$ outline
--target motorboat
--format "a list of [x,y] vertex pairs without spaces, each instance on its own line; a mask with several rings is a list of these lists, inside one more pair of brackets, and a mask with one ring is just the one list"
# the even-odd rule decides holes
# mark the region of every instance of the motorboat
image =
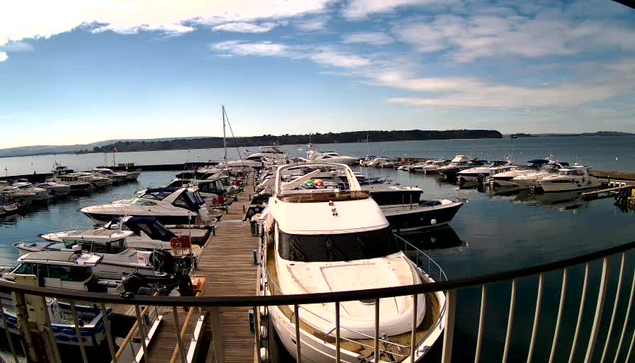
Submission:
[[63,183],[57,183],[52,181],[48,181],[50,182],[39,183],[34,186],[45,189],[49,195],[56,198],[65,196],[69,195],[71,190],[69,185],[61,184]]
[[0,202],[0,218],[6,217],[15,214],[19,211],[19,204],[17,203],[10,203]]
[[407,170],[411,172],[420,173],[425,172],[426,168],[435,165],[442,165],[446,161],[442,160],[435,160],[431,159],[424,162],[421,162],[410,165]]
[[463,205],[464,201],[446,199],[422,200],[421,196],[423,192],[421,188],[384,183],[362,186],[362,190],[368,192],[370,195],[380,207],[393,229],[400,232],[407,232],[422,229],[441,226],[448,224],[454,217],[458,211]]
[[488,164],[489,165],[479,166],[462,170],[458,172],[458,178],[459,182],[465,182],[481,180],[485,182],[489,176],[508,171],[518,167],[513,165],[508,161],[493,161]]
[[100,189],[105,188],[114,184],[111,178],[109,178],[96,173],[88,172],[77,172],[76,175],[78,175],[80,181],[85,181],[90,182],[94,189]]
[[417,173],[434,174],[438,173],[440,168],[447,165],[449,162],[446,160],[442,159],[438,159],[436,160],[431,160],[427,162],[426,161],[426,165],[424,165],[419,168],[412,168],[411,171]]
[[47,202],[52,198],[49,194],[46,189],[33,186],[30,182],[17,182],[13,184],[13,186],[23,192],[34,193],[34,202]]
[[[47,242],[43,243],[22,243],[14,245],[23,253],[45,250],[72,250],[73,246],[78,244],[82,246],[83,250],[96,251],[102,253],[118,253],[127,248],[132,248],[143,251],[152,251],[157,249],[168,250],[174,249],[170,241],[178,237],[155,218],[149,217],[133,217],[129,216],[114,219],[103,226],[95,229],[64,231],[38,235]],[[191,251],[199,250],[199,246],[192,246]]]
[[[275,191],[260,219],[264,229],[262,274],[265,288],[262,294],[273,295],[324,293],[402,286],[430,283],[435,281],[401,252],[388,222],[376,202],[362,190],[349,167],[343,164],[309,163],[278,167]],[[411,353],[418,360],[425,355],[443,332],[445,296],[442,292],[417,295],[416,301],[411,295],[379,299],[380,313],[379,362],[411,362]],[[296,360],[296,341],[301,340],[301,360],[311,362],[332,362],[335,355],[336,312],[334,303],[300,305],[297,316],[301,326],[296,327],[293,306],[269,306],[268,315],[284,346]],[[344,301],[340,305],[340,357],[342,362],[361,362],[374,360],[373,338],[375,329],[375,301],[358,301]],[[347,180],[342,184],[322,180],[319,174],[328,174],[335,169],[344,170]],[[284,172],[298,167],[307,173],[302,177],[286,182],[280,177]],[[414,346],[411,344],[413,324],[416,328]],[[304,188],[310,180],[316,189]]]
[[463,170],[474,167],[482,165],[486,162],[485,161],[477,160],[473,160],[463,155],[458,155],[451,160],[449,164],[442,166],[437,169],[437,172],[446,175],[446,177],[451,178],[457,175],[457,173]]
[[17,187],[10,185],[7,183],[0,186],[0,201],[6,202],[10,204],[17,204],[21,206],[29,206],[34,202],[36,195],[34,192],[26,190],[22,190]]
[[568,163],[560,162],[549,159],[535,159],[527,162],[527,166],[523,168],[517,168],[497,173],[488,177],[488,183],[492,189],[501,187],[508,188],[514,188],[527,189],[537,186],[537,180],[554,172],[558,169],[568,166]]
[[367,163],[367,166],[373,167],[386,168],[396,168],[400,166],[401,164],[402,163],[397,160],[392,159],[385,157],[378,157],[374,159]]
[[98,223],[108,222],[116,217],[129,216],[155,217],[160,222],[164,224],[192,224],[198,221],[205,223],[210,221],[209,215],[206,204],[198,192],[197,188],[155,188],[151,189],[147,189],[144,194],[135,199],[121,200],[107,204],[87,207],[80,209],[81,212]]
[[317,162],[338,163],[338,164],[353,165],[359,163],[359,158],[349,156],[345,156],[333,151],[320,151],[316,149],[313,145],[309,144],[307,150],[307,159]]
[[121,173],[115,172],[111,169],[107,168],[95,168],[90,171],[94,174],[98,176],[105,177],[111,180],[113,184],[117,185],[126,182],[128,179],[128,173]]
[[[46,310],[50,319],[51,329],[55,340],[58,344],[78,346],[79,342],[76,332],[76,327],[73,318],[72,309],[69,303],[50,298],[43,300],[35,299],[30,301],[30,305],[40,306],[42,310]],[[102,309],[94,306],[76,305],[75,310],[79,324],[80,336],[84,347],[99,347],[106,339],[106,332],[104,328],[103,313]],[[0,320],[0,328],[7,329],[11,334],[21,335],[18,325],[18,318],[12,299],[2,299],[1,307],[6,317],[7,327],[4,326],[4,320]],[[110,309],[107,311],[110,322],[112,320],[112,313]],[[29,281],[28,276],[21,280]]]
[[50,181],[62,184],[68,185],[71,193],[87,193],[92,192],[95,188],[91,180],[81,173],[71,172],[73,173],[60,174],[53,178],[46,181],[50,183]]
[[567,168],[569,165],[566,163],[553,162],[553,161],[543,165],[540,169],[518,175],[511,180],[511,183],[513,183],[524,189],[530,189],[539,187],[539,180],[550,175],[557,174],[559,169]]
[[546,176],[538,180],[538,184],[544,192],[555,192],[591,189],[601,186],[601,181],[597,178],[589,175],[589,167],[579,165],[575,165],[567,168],[558,169],[557,173],[552,175]]

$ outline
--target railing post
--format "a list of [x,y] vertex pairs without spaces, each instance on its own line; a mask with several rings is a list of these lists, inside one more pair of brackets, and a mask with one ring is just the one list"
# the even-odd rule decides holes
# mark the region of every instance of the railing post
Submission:
[[300,328],[299,309],[299,305],[295,303],[294,308],[295,332],[296,344],[296,361],[299,363],[301,362],[301,341]]
[[[616,350],[614,359],[614,363],[617,363],[619,355],[627,327],[633,300],[633,296],[635,295],[635,273],[634,271],[632,282],[628,303],[627,308],[625,315],[624,322]],[[634,336],[635,338],[635,333]]]
[[451,361],[453,341],[457,296],[457,290],[448,290],[446,293],[446,320],[444,334],[444,338],[442,356],[442,363],[450,363]]
[[49,342],[49,346],[52,351],[53,355],[58,363],[62,362],[57,343],[52,327],[51,319],[49,314],[50,312],[47,305],[46,298],[47,297],[41,296],[41,303],[45,310],[44,312],[46,325],[45,328],[48,333]]
[[554,335],[553,340],[552,347],[549,359],[549,363],[553,362],[555,358],[555,354],[557,346],[559,336],[559,332],[561,325],[562,315],[563,313],[566,294],[568,275],[568,269],[564,268],[563,272],[563,276],[560,299],[555,329],[554,330]]
[[27,308],[26,303],[25,294],[22,292],[14,292],[13,294],[15,302],[15,306],[16,314],[18,325],[18,329],[21,330],[21,335],[22,335],[27,356],[29,361],[34,362],[38,362],[38,356],[34,344],[29,325]]
[[486,308],[487,294],[487,284],[483,284],[482,287],[481,301],[479,319],[479,323],[477,335],[477,339],[475,357],[474,363],[478,363],[480,360],[483,334],[485,319]]
[[517,288],[518,280],[513,278],[512,283],[512,287],[510,299],[509,315],[508,318],[507,329],[504,347],[502,362],[506,363],[508,358],[510,341],[511,341],[511,335],[513,326],[515,306],[516,302]]
[[75,330],[82,357],[84,363],[88,363],[88,360],[82,337],[78,319],[77,315],[76,306],[74,301],[71,301],[70,304],[73,321],[73,322],[75,326]]
[[112,335],[110,323],[107,310],[105,303],[101,303],[101,308],[104,321],[104,325],[105,333],[107,338],[109,349],[111,354],[111,358],[113,363],[117,363],[116,351],[115,351],[114,347],[114,343]]
[[375,298],[375,318],[374,341],[374,362],[377,363],[379,362],[379,342],[380,314],[380,300],[379,298]]
[[606,292],[608,286],[609,264],[609,257],[603,257],[603,263],[602,272],[600,284],[600,290],[598,294],[598,298],[595,313],[594,319],[588,346],[585,357],[584,362],[589,363],[592,361],[596,340],[599,332],[601,319],[605,300]]
[[138,323],[138,325],[141,337],[141,343],[144,354],[144,361],[148,361],[149,359],[149,355],[146,343],[146,339],[147,335],[146,334],[145,325],[142,317],[141,314],[139,305],[135,305],[135,311]]
[[181,337],[181,329],[178,316],[178,308],[177,306],[173,306],[173,313],[175,325],[175,328],[177,343],[178,346],[180,359],[182,363],[186,363],[186,354]]
[[261,363],[262,361],[260,353],[261,345],[261,339],[260,330],[261,326],[260,319],[260,311],[257,305],[253,307],[254,315],[255,336],[256,348],[256,354],[257,358],[256,359],[257,363]]
[[542,301],[544,278],[544,274],[540,272],[539,279],[538,288],[536,301],[536,305],[533,324],[532,331],[529,349],[527,357],[527,363],[531,363],[535,346],[535,342],[537,335],[538,328],[541,312]]
[[18,356],[17,358],[17,353],[14,346],[11,334],[8,328],[8,321],[4,312],[4,308],[1,304],[0,307],[0,318],[2,319],[4,328],[13,358],[15,363],[19,363]]
[[417,322],[418,294],[414,294],[413,297],[413,315],[412,319],[411,344],[411,362],[415,362],[416,344],[416,338]]
[[626,252],[622,252],[621,257],[620,268],[618,278],[618,283],[616,288],[615,299],[612,313],[607,334],[604,347],[601,358],[600,363],[604,363],[608,349],[611,336],[619,303],[621,289],[626,256]]
[[575,351],[577,343],[579,337],[580,329],[582,322],[583,314],[585,305],[588,282],[590,267],[588,261],[585,265],[585,271],[583,283],[583,288],[581,294],[580,302],[577,321],[573,340],[571,344],[571,348],[568,363],[573,363],[575,355]]
[[212,330],[213,341],[214,355],[216,363],[224,363],[225,361],[222,329],[221,327],[219,307],[215,306],[209,308],[210,316],[210,322]]
[[335,305],[335,309],[336,337],[336,363],[340,363],[340,354],[341,346],[340,348],[341,343],[340,338],[340,302],[336,300]]

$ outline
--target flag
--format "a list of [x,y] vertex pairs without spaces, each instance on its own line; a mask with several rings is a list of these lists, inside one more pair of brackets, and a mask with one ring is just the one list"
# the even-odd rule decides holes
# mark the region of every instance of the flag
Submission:
[[116,146],[114,149],[115,154],[116,153],[118,153],[118,149]]

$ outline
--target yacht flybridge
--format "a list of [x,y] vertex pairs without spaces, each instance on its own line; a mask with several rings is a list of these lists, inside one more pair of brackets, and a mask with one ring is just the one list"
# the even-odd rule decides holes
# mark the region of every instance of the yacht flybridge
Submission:
[[[266,281],[264,294],[293,294],[320,293],[402,286],[434,282],[432,278],[422,271],[400,251],[388,222],[377,204],[360,186],[352,170],[345,164],[313,163],[283,165],[277,169],[275,191],[259,220],[264,226],[263,271]],[[384,298],[380,300],[381,337],[379,362],[410,362],[413,347],[416,362],[426,353],[443,331],[441,321],[444,317],[445,295],[441,292],[417,295],[416,306],[412,296]],[[340,303],[341,362],[354,362],[371,361],[373,357],[374,317],[375,301],[349,301]],[[335,355],[335,304],[313,304],[300,306],[299,314],[302,360],[313,362],[332,362]],[[271,306],[268,313],[284,345],[291,355],[297,354],[293,306]],[[284,176],[302,170],[303,176],[285,182]],[[415,347],[411,346],[413,317],[416,311]],[[329,180],[325,179],[328,174],[334,176]]]
[[107,204],[82,208],[80,211],[90,218],[98,222],[107,222],[116,217],[127,216],[133,216],[154,217],[160,222],[164,224],[189,224],[195,222],[198,218],[202,222],[209,222],[209,214],[205,203],[196,188],[156,188],[154,189],[147,189],[144,194],[137,198],[130,200],[123,200],[117,201]]

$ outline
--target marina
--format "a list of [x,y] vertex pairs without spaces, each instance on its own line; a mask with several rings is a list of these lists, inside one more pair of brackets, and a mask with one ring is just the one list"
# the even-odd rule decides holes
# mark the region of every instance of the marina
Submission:
[[[533,253],[510,255],[496,261],[482,257],[506,247],[496,241],[524,241],[525,228],[507,229],[500,224],[487,235],[479,226],[496,220],[515,227],[519,223],[507,219],[531,220],[537,217],[558,221],[560,228],[552,233],[548,230],[534,241],[551,239],[586,225],[580,219],[594,218],[616,207],[611,202],[623,191],[629,191],[633,188],[628,180],[603,179],[604,189],[546,193],[532,189],[501,192],[501,188],[488,188],[485,179],[461,183],[438,173],[427,175],[413,168],[404,174],[402,165],[422,164],[415,159],[368,167],[353,166],[354,178],[365,184],[360,187],[374,198],[391,225],[400,236],[401,251],[431,276],[436,283],[465,276],[492,274],[514,267],[534,265]],[[132,361],[133,355],[146,361],[160,362],[169,361],[207,362],[284,361],[295,357],[295,349],[279,337],[283,330],[293,332],[294,306],[278,310],[292,324],[284,328],[276,324],[267,326],[268,318],[275,310],[254,305],[230,306],[216,305],[204,306],[193,303],[189,310],[161,305],[149,308],[119,303],[110,305],[113,321],[125,322],[132,330],[119,331],[114,348],[119,361]],[[165,220],[176,237],[192,233],[192,241],[197,243],[196,262],[190,273],[200,300],[241,297],[279,294],[280,278],[273,262],[265,257],[274,253],[267,248],[266,238],[269,234],[258,220],[267,209],[263,204],[275,184],[261,184],[273,174],[263,171],[242,169],[230,173],[227,184],[220,184],[204,193],[209,221],[197,220],[198,228],[183,225],[194,219],[179,221]],[[13,216],[0,222],[5,227],[16,226],[40,219],[39,214],[57,213],[68,205],[68,212],[78,214],[77,201],[83,207],[136,195],[142,200],[162,193],[168,196],[179,187],[176,181],[187,190],[188,179],[173,180],[176,189],[163,190],[176,173],[185,178],[189,175],[175,171],[144,171],[139,176],[139,184],[123,184],[111,187],[104,194],[96,193],[62,200],[41,207],[28,214]],[[433,361],[440,359],[443,344],[432,341],[414,350],[407,348],[411,343],[410,334],[380,342],[379,355],[405,358],[414,352],[418,360]],[[316,197],[338,184],[342,174],[330,172],[311,173],[302,168],[303,172],[285,172],[285,181]],[[579,254],[598,250],[592,238],[608,232],[626,241],[630,235],[628,229],[610,227],[629,223],[632,212],[625,212],[604,221],[603,228],[576,231],[583,241],[575,247]],[[350,361],[345,352],[358,351],[373,359],[373,329],[366,333],[368,339],[355,344],[343,330],[339,338],[331,331],[330,345],[341,339],[340,361]],[[438,215],[420,214],[427,224],[414,228],[391,220],[391,214],[407,213],[416,217],[418,209],[430,214],[437,206],[457,204],[458,208],[447,221]],[[419,302],[427,301],[426,306],[443,306],[448,294],[430,293],[420,295]],[[549,253],[551,262],[572,254],[563,244]],[[48,238],[72,238],[74,234],[99,237],[88,230],[69,233],[62,230]],[[240,189],[231,196],[220,198],[221,188],[235,185],[234,180],[240,180]],[[197,175],[222,181],[213,175],[224,168],[221,164]],[[471,305],[478,300],[462,293],[455,302]],[[72,228],[89,227],[92,223],[89,218],[76,219]],[[493,286],[489,295],[503,297],[510,291]],[[315,323],[302,320],[300,324],[302,332],[311,332]],[[446,315],[432,310],[421,315],[447,319]],[[484,343],[482,355],[496,355],[489,350],[495,343]],[[454,337],[463,345],[475,337],[468,332],[465,337]],[[563,327],[564,340],[572,334],[574,324]],[[457,322],[457,328],[476,332],[473,327],[463,327],[468,322]],[[130,239],[129,246],[143,247],[141,240]],[[547,279],[544,288],[559,284],[558,280]],[[416,334],[416,341],[430,335],[423,330]],[[471,359],[462,352],[454,352],[459,360]],[[508,354],[519,354],[519,348],[512,344]],[[422,326],[435,327],[434,320],[426,319]],[[278,157],[273,169],[275,175],[275,165],[284,165],[285,159]],[[522,326],[528,322],[519,316],[515,324]],[[258,281],[271,281],[266,291]],[[539,342],[535,354],[545,354]],[[172,249],[169,236],[163,248]],[[316,350],[322,354],[336,346]],[[494,310],[488,313],[494,320],[498,313]],[[339,308],[351,309],[352,305],[343,304]],[[581,282],[574,279],[568,283],[574,285]],[[299,314],[312,314],[301,308]],[[342,321],[347,328],[354,331],[350,324]],[[26,227],[24,237],[33,230]],[[312,211],[294,214],[313,215]],[[523,307],[524,302],[518,302],[517,310]],[[141,342],[146,335],[146,348]],[[301,219],[291,224],[297,227]],[[176,331],[182,337],[175,340]],[[544,322],[555,317],[546,316]],[[441,329],[436,335],[447,333]],[[368,286],[372,290],[380,286]],[[187,298],[181,297],[183,305]],[[102,341],[101,347],[109,345]]]

